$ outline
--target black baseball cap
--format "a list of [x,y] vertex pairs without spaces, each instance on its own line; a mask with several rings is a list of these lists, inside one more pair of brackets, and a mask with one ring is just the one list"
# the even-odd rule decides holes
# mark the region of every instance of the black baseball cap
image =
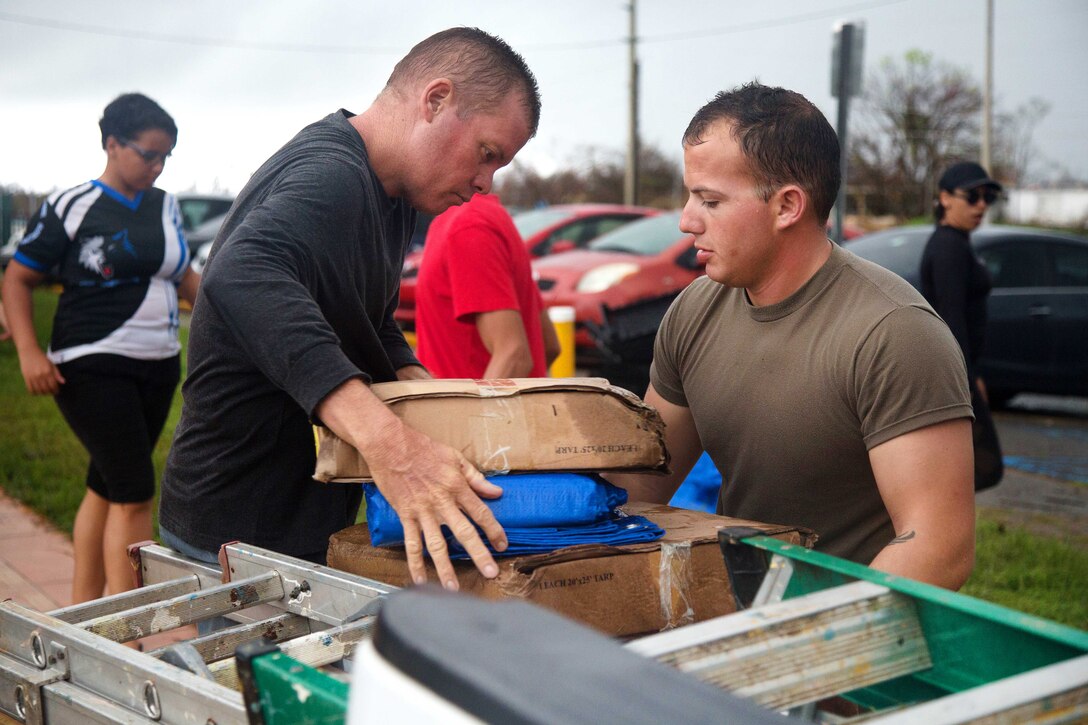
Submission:
[[981,186],[988,186],[993,187],[999,191],[1003,188],[1001,184],[991,178],[982,166],[973,162],[959,162],[948,168],[940,177],[939,186],[942,190],[951,191],[958,189],[969,190]]

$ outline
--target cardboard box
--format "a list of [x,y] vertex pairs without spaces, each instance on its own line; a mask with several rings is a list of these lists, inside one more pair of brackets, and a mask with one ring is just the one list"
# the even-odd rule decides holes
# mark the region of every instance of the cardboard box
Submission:
[[[751,526],[790,543],[811,547],[817,537],[807,529],[756,523],[673,507],[643,503],[630,503],[621,508],[628,513],[646,516],[667,531],[659,541],[618,547],[591,545],[571,547],[547,554],[497,558],[501,574],[491,581],[481,576],[470,562],[454,562],[462,591],[492,600],[519,597],[552,609],[615,637],[650,633],[731,613],[735,609],[728,576],[717,540],[717,529],[726,526]],[[401,587],[411,585],[404,549],[371,547],[366,525],[357,525],[333,534],[328,551],[328,566]],[[433,566],[429,566],[429,580],[438,580]]]
[[[486,473],[518,471],[568,471],[649,470],[668,471],[668,457],[664,443],[664,424],[656,410],[631,393],[598,378],[492,380],[422,380],[374,384],[370,389],[410,426],[461,451],[477,468]],[[319,449],[314,477],[321,482],[370,480],[370,470],[359,452],[327,429],[319,428]]]

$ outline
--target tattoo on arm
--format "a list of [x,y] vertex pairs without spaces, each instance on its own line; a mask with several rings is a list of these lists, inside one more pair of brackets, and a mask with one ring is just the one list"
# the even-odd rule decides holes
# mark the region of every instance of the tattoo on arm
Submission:
[[904,543],[914,538],[916,534],[914,530],[909,531],[895,537],[889,544],[897,544]]

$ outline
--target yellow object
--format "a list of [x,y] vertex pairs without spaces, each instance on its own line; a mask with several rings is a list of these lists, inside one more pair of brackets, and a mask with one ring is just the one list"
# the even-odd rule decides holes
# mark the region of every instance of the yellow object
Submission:
[[575,377],[575,312],[573,307],[567,306],[548,307],[549,318],[554,326],[560,343],[560,353],[549,368],[549,376],[555,378]]
[[412,331],[401,330],[403,334],[410,347],[414,350],[417,348],[417,341],[416,334]]

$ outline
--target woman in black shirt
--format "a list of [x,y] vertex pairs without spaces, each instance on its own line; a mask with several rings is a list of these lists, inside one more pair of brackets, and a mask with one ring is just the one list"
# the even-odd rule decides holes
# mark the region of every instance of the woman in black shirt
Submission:
[[927,243],[922,258],[920,274],[922,294],[950,328],[961,348],[965,360],[975,414],[974,432],[975,452],[975,488],[979,490],[997,485],[1003,474],[1001,451],[988,405],[984,381],[978,376],[977,365],[983,346],[986,321],[986,302],[992,286],[990,274],[971,248],[969,234],[979,226],[987,210],[999,197],[1002,187],[976,162],[960,162],[948,168],[939,180],[939,196],[935,204],[935,214],[938,225]]

